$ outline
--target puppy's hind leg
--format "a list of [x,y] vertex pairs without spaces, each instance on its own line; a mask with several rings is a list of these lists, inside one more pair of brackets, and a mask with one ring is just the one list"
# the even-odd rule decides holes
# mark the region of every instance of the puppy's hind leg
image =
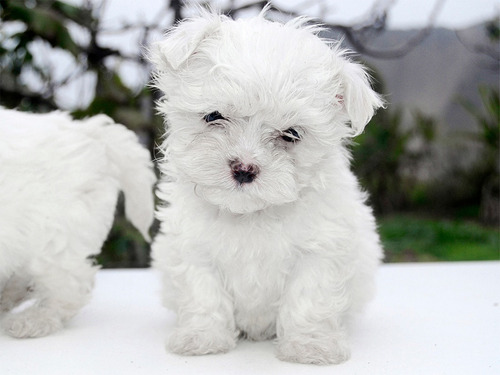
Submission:
[[31,278],[26,275],[22,275],[19,273],[17,273],[12,276],[4,283],[4,287],[0,297],[0,313],[7,312],[11,310],[27,299],[29,297],[30,285],[29,285]]
[[8,335],[19,338],[38,337],[47,335],[62,328],[64,323],[78,312],[82,306],[86,304],[90,296],[96,269],[90,263],[83,259],[66,260],[62,262],[55,262],[51,260],[43,261],[32,267],[33,277],[31,296],[35,300],[34,304],[19,312],[13,312],[6,316],[2,323],[3,328]]
[[3,297],[5,288],[9,279],[9,276],[4,274],[1,272],[2,270],[0,269],[0,316],[4,310],[2,307],[2,305],[1,301]]

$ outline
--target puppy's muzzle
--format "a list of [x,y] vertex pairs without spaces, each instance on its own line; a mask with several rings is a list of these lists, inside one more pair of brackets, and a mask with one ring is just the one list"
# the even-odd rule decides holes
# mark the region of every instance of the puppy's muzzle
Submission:
[[232,171],[233,178],[240,184],[249,183],[253,182],[257,176],[259,172],[258,166],[251,164],[242,163],[242,162],[238,160],[230,161],[230,167]]

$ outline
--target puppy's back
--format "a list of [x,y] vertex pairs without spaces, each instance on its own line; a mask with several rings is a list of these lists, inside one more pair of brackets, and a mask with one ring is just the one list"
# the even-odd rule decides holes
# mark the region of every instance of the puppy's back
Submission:
[[[52,233],[64,233],[82,238],[82,251],[98,252],[112,224],[118,191],[124,189],[127,202],[142,206],[140,210],[127,210],[128,215],[148,240],[147,231],[153,219],[153,205],[152,186],[155,179],[149,154],[139,143],[134,133],[105,116],[97,116],[81,121],[72,120],[66,113],[32,114],[0,109],[0,229],[0,234],[16,238],[16,243],[23,242],[30,246],[47,241],[36,241]],[[135,175],[135,179],[125,179],[125,176]],[[136,184],[144,184],[140,189]]]

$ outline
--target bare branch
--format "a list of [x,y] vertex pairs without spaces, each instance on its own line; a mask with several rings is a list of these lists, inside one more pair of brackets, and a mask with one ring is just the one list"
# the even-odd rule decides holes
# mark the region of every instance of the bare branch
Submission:
[[[359,53],[377,58],[386,59],[393,59],[400,58],[408,54],[429,36],[435,26],[435,21],[441,10],[446,0],[436,0],[432,10],[426,27],[420,30],[414,35],[401,44],[388,49],[373,48],[368,37],[377,34],[386,29],[386,18],[390,8],[395,1],[387,1],[383,7],[378,1],[372,9],[375,13],[371,12],[368,19],[355,25],[324,24],[327,28],[341,32],[354,49]],[[227,14],[234,13],[257,6],[262,7],[266,5],[268,1],[257,1],[223,12]],[[295,17],[304,15],[300,12],[282,8],[273,4],[269,10],[285,14],[291,17]]]
[[487,63],[487,66],[492,69],[498,71],[500,68],[500,51],[498,43],[491,42],[491,44],[484,44],[472,43],[464,39],[463,34],[460,30],[456,30],[455,34],[460,43],[467,49],[473,53],[486,57],[490,63]]

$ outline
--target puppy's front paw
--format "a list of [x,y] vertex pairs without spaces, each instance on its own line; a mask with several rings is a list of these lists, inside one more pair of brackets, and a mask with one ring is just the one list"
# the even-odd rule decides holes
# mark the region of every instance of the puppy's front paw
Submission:
[[183,328],[177,328],[169,338],[168,349],[174,353],[184,355],[202,355],[228,352],[236,346],[236,334],[224,328],[207,330],[190,330]]
[[19,313],[6,316],[2,323],[2,327],[7,334],[13,337],[20,338],[31,338],[44,336],[61,329],[63,325],[62,321],[58,317],[48,316],[42,312],[29,309],[20,313]]
[[277,352],[277,358],[284,361],[320,365],[339,364],[350,358],[350,350],[345,342],[336,340],[332,338],[323,338],[319,339],[306,336],[299,336],[291,339],[284,340],[282,339],[278,341]]

